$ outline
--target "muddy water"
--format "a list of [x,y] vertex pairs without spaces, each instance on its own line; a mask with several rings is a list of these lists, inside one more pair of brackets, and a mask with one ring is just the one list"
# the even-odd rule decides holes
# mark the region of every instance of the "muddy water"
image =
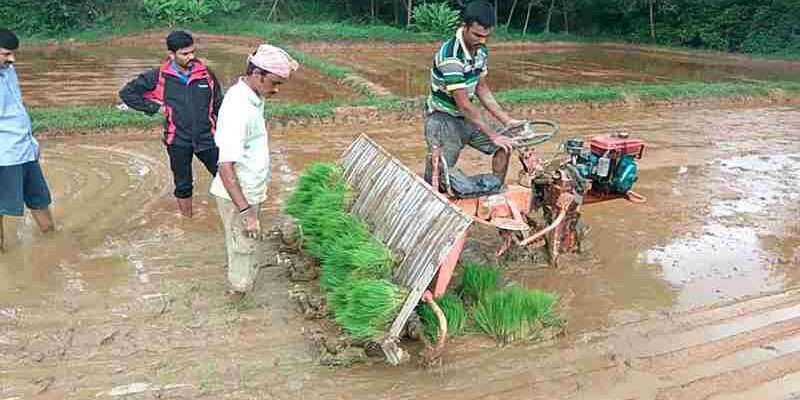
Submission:
[[[646,49],[618,45],[534,44],[498,44],[491,45],[489,84],[496,90],[524,88],[622,84],[634,82],[649,83],[688,81],[715,82],[719,81],[794,80],[800,78],[800,62],[754,60],[720,55]],[[164,33],[86,43],[68,43],[61,45],[22,46],[18,64],[23,94],[28,106],[42,106],[118,104],[117,92],[128,81],[146,69],[156,66],[166,55],[163,44]],[[400,96],[428,95],[430,61],[436,47],[432,45],[409,45],[393,47],[370,46],[300,45],[301,50],[338,64],[347,65],[373,82]],[[197,34],[197,53],[212,67],[226,88],[244,71],[246,55],[259,43],[259,39]],[[278,101],[305,102],[354,99],[358,96],[352,89],[311,68],[303,68],[294,76],[292,85],[286,85]]]
[[[118,92],[123,85],[143,71],[157,66],[165,57],[164,34],[102,41],[86,44],[73,44],[37,46],[22,46],[19,52],[17,65],[25,103],[30,106],[96,105],[119,103]],[[250,38],[223,37],[211,35],[196,35],[196,55],[208,63],[224,87],[229,87],[246,69],[246,56],[255,49],[260,41]],[[279,101],[313,103],[325,100],[343,100],[355,98],[356,94],[352,90],[311,68],[302,68],[293,78],[293,84],[283,88]]]
[[[697,81],[704,82],[768,80],[794,80],[800,78],[800,63],[758,60],[743,61],[741,57],[646,49],[635,47],[563,44],[562,43],[521,45],[491,44],[488,81],[492,88],[499,90],[522,88],[549,88],[571,86]],[[428,95],[430,82],[430,65],[436,46],[405,46],[397,48],[360,48],[356,51],[339,51],[327,47],[316,51],[319,56],[337,63],[349,65],[373,81],[402,96]]]
[[[558,271],[538,264],[515,263],[503,268],[509,281],[560,293],[570,333],[562,349],[523,344],[500,349],[480,338],[455,339],[449,346],[444,367],[432,371],[410,366],[392,368],[376,365],[334,370],[316,367],[303,334],[310,324],[297,315],[286,295],[292,288],[274,257],[265,261],[251,305],[241,312],[224,307],[224,253],[219,223],[207,192],[209,177],[197,166],[196,219],[182,222],[175,214],[165,156],[156,134],[43,139],[43,163],[55,197],[54,211],[62,229],[48,238],[35,233],[30,219],[17,219],[5,229],[13,237],[0,262],[0,398],[108,398],[125,390],[146,389],[132,398],[149,398],[156,392],[164,398],[388,398],[502,398],[552,398],[580,392],[581,382],[565,386],[562,379],[579,374],[590,374],[589,381],[606,379],[611,363],[591,341],[596,330],[657,315],[798,285],[800,222],[797,197],[800,109],[774,107],[696,110],[676,109],[593,111],[537,116],[561,121],[564,134],[587,137],[624,130],[648,142],[637,189],[650,200],[639,207],[620,202],[588,206],[584,212],[592,231],[592,251],[568,258]],[[418,124],[273,129],[274,178],[265,223],[277,223],[280,204],[305,163],[336,158],[360,130],[368,133],[418,173],[424,152]],[[471,173],[490,168],[488,160],[467,149],[462,162]],[[574,340],[589,342],[589,347],[567,347]],[[493,238],[493,232],[476,232],[478,237]]]

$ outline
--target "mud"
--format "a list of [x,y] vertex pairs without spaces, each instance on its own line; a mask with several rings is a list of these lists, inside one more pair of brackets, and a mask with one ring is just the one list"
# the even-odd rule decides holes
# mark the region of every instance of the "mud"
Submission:
[[[221,227],[208,191],[209,177],[196,163],[195,218],[187,222],[176,215],[164,151],[155,133],[42,138],[43,165],[51,186],[59,231],[46,237],[35,232],[30,217],[6,221],[9,252],[0,256],[0,398],[52,399],[117,398],[229,398],[233,399],[344,398],[706,399],[711,398],[789,398],[798,386],[797,337],[798,277],[800,145],[795,128],[800,124],[800,107],[725,106],[595,110],[538,113],[536,117],[560,121],[563,135],[588,137],[624,130],[648,143],[637,190],[650,200],[642,206],[619,202],[588,206],[584,213],[591,228],[592,251],[568,257],[560,270],[521,261],[502,266],[508,281],[559,293],[568,335],[545,343],[522,343],[500,348],[480,335],[452,339],[439,365],[428,369],[414,363],[393,368],[349,345],[308,314],[324,313],[301,277],[309,270],[288,251],[292,244],[274,237],[264,241],[257,287],[245,303],[233,309],[224,302],[224,251]],[[373,122],[354,126],[285,127],[272,129],[273,177],[264,221],[267,226],[287,227],[280,209],[301,168],[310,161],[335,159],[358,133],[366,132],[418,174],[425,151],[419,122],[401,124]],[[461,162],[470,173],[488,170],[490,161],[467,149]],[[360,360],[346,369],[321,366],[320,359],[348,352],[346,360]],[[499,244],[492,231],[477,230],[472,238],[490,248]],[[423,351],[420,342],[408,341],[402,345],[416,355]],[[547,144],[541,151],[552,152],[556,144]],[[326,364],[351,364],[334,358]]]
[[[119,104],[118,92],[127,82],[146,70],[157,66],[168,55],[164,43],[167,32],[155,34],[87,43],[70,42],[59,44],[21,46],[17,64],[22,92],[27,106],[97,105]],[[195,36],[197,56],[208,63],[224,87],[229,87],[244,73],[246,66],[246,57],[260,43],[258,39],[199,34]],[[280,101],[300,103],[314,103],[326,100],[350,100],[359,96],[354,90],[311,68],[301,68],[293,77],[293,84],[281,89]]]
[[[614,44],[587,45],[570,43],[553,42],[549,43],[492,43],[489,82],[495,90],[522,88],[545,88],[575,86],[695,81],[706,82],[751,82],[761,80],[795,80],[800,78],[800,62],[763,60],[712,53],[699,53]],[[156,66],[166,55],[163,42],[167,32],[157,32],[151,34],[86,43],[72,42],[57,44],[23,46],[19,53],[18,67],[25,101],[30,106],[97,105],[120,103],[116,93],[128,81],[146,69]],[[311,68],[303,68],[294,76],[292,84],[283,88],[279,101],[314,103],[328,100],[345,101],[359,98],[359,91],[380,95],[394,94],[404,97],[427,95],[429,91],[430,60],[436,49],[435,44],[421,45],[299,44],[295,46],[314,56],[337,64],[350,66],[356,72],[341,83]],[[258,38],[197,34],[196,41],[197,54],[212,67],[225,87],[229,87],[244,71],[246,57],[259,43]]]
[[[528,44],[516,43],[489,43],[490,55],[488,82],[494,90],[533,88],[548,88],[591,85],[604,86],[632,83],[707,82],[750,82],[760,80],[796,80],[800,75],[800,63],[795,62],[746,59],[744,63],[741,57],[710,53],[696,53],[610,44],[590,45],[557,42]],[[359,74],[401,96],[409,97],[427,95],[430,89],[430,62],[437,48],[435,45],[413,45],[360,47],[356,45],[344,49],[328,46],[305,45],[300,48],[334,63],[351,66]]]

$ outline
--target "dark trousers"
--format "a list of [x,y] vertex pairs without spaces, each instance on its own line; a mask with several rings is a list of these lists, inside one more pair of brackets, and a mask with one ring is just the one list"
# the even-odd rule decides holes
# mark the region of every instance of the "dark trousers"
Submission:
[[192,160],[195,155],[203,164],[211,175],[215,176],[217,172],[218,152],[217,148],[207,150],[195,153],[192,148],[171,145],[167,145],[167,150],[170,161],[170,165],[173,175],[175,187],[174,196],[180,199],[184,199],[192,197],[193,185]]

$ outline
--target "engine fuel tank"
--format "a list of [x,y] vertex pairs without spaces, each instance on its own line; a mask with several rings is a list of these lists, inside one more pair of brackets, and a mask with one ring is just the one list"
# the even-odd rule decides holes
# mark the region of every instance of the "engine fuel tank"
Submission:
[[644,145],[643,140],[625,138],[610,136],[599,136],[591,139],[590,148],[591,152],[598,156],[602,156],[608,152],[610,159],[617,159],[626,156],[631,156],[640,159],[642,156]]

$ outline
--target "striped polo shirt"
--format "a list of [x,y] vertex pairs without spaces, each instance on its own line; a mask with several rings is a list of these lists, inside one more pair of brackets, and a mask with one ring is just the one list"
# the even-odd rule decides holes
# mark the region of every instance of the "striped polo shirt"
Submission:
[[454,37],[444,42],[434,57],[431,72],[431,94],[427,101],[427,107],[429,111],[441,111],[457,117],[463,116],[459,110],[451,93],[453,90],[465,88],[471,101],[474,97],[479,79],[487,74],[487,66],[488,53],[485,46],[481,46],[473,57],[468,50],[463,40],[463,28],[459,28]]

